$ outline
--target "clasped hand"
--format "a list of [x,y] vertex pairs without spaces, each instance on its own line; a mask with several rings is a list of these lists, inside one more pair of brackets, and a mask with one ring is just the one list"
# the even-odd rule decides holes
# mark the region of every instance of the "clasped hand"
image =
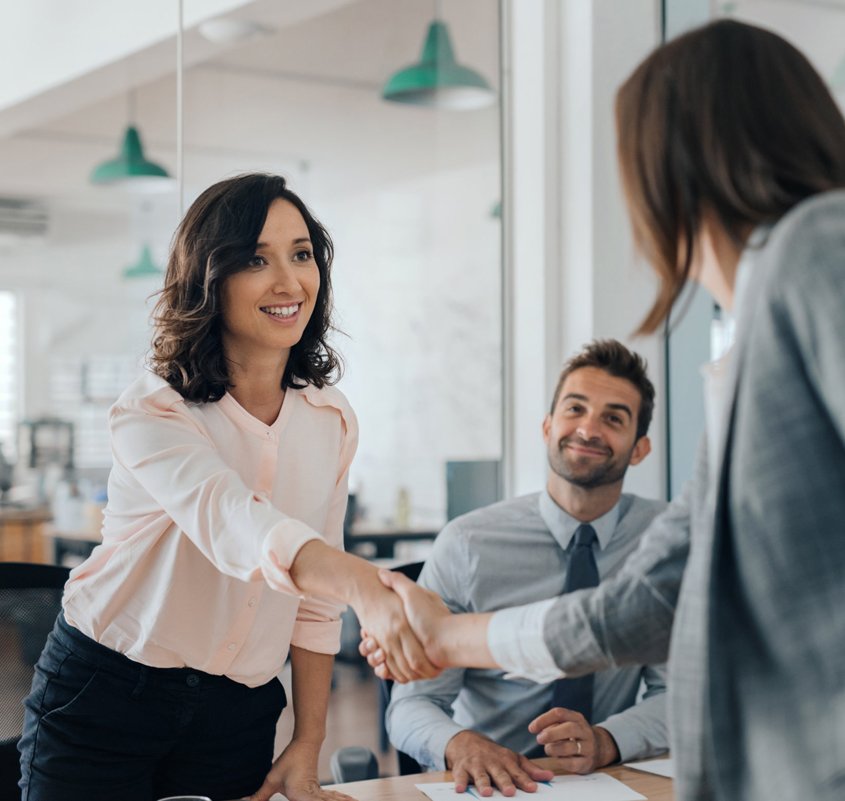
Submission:
[[[392,620],[376,628],[376,615],[371,618],[359,615],[362,624],[359,650],[379,678],[390,679],[402,683],[420,678],[430,678],[438,675],[446,663],[440,650],[438,635],[438,623],[451,614],[439,596],[421,587],[401,574],[385,570],[379,570],[379,579],[389,592],[385,592],[390,611],[385,614]],[[412,631],[405,631],[399,623],[406,619]]]

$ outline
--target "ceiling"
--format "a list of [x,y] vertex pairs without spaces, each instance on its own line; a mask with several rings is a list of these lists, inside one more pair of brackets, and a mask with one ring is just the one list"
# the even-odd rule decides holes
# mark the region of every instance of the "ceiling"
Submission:
[[[428,23],[437,9],[449,25],[458,59],[480,71],[496,89],[499,83],[498,4],[490,0],[286,0],[185,0],[184,73],[184,171],[188,197],[220,176],[255,168],[282,171],[307,192],[355,193],[361,186],[403,184],[441,169],[499,161],[498,106],[462,114],[386,104],[379,91],[389,74],[417,59]],[[147,0],[150,12],[162,14],[159,32],[140,45],[98,61],[92,57],[90,67],[0,109],[0,196],[36,197],[102,214],[125,213],[126,198],[88,185],[91,167],[114,154],[129,116],[129,93],[134,90],[134,119],[142,132],[148,156],[176,170],[176,44],[171,2]],[[723,0],[716,11],[775,29],[805,51],[824,76],[831,78],[845,59],[845,0]],[[197,27],[208,11],[226,7],[228,16],[258,22],[268,32],[244,43],[214,44],[202,38]],[[87,47],[109,42],[107,30]]]
[[[184,35],[184,169],[188,195],[224,175],[255,168],[281,171],[319,191],[352,192],[363,184],[400,183],[439,169],[498,160],[498,107],[456,114],[383,102],[379,90],[390,73],[416,60],[436,4],[428,0],[309,0],[308,4],[286,0],[258,0],[237,5],[230,15],[260,23],[267,32],[241,44],[212,44],[201,37],[195,23]],[[176,39],[172,34],[112,60],[8,108],[0,108],[0,195],[22,195],[106,213],[121,210],[125,203],[117,194],[88,185],[88,174],[95,164],[115,154],[130,112],[130,92],[134,92],[134,120],[142,132],[147,156],[176,170]],[[485,0],[443,0],[439,8],[450,28],[458,60],[480,71],[494,86],[498,86],[498,4]],[[187,0],[185,17],[200,20],[202,0]]]

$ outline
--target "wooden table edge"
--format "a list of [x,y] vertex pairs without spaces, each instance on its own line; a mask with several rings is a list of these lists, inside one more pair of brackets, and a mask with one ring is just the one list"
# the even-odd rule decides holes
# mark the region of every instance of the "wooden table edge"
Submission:
[[[361,801],[398,801],[402,799],[411,798],[420,801],[428,797],[415,787],[416,784],[453,781],[450,771],[441,771],[360,781],[330,785],[325,788],[342,792]],[[615,765],[598,771],[611,775],[651,801],[674,801],[673,783],[671,779],[619,765]],[[546,758],[534,760],[539,764],[552,770],[558,775],[565,774],[556,759]],[[474,797],[467,794],[468,801]]]

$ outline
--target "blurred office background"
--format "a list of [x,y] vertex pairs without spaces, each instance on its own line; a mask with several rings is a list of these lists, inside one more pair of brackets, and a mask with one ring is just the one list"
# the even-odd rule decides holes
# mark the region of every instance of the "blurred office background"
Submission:
[[[382,96],[390,76],[419,59],[436,6],[422,2],[319,0],[310,3],[185,0],[182,98],[184,206],[212,182],[242,171],[281,172],[332,233],[337,251],[334,273],[339,333],[334,340],[348,362],[342,386],[360,417],[362,437],[352,479],[360,513],[385,523],[394,519],[402,490],[413,522],[435,525],[443,521],[446,507],[445,463],[451,459],[501,459],[501,175],[499,105],[499,9],[485,0],[447,1],[439,11],[458,57],[490,85],[483,107],[460,111],[387,102]],[[5,352],[0,437],[8,462],[18,460],[18,420],[58,417],[75,423],[74,468],[84,478],[110,466],[105,411],[141,367],[150,340],[149,314],[178,214],[176,119],[176,2],[147,3],[36,2],[4,11],[2,48],[12,69],[4,69],[0,93],[0,274]],[[91,171],[117,154],[129,124],[139,132],[145,156],[172,176],[94,185]],[[33,483],[22,463],[18,483]]]
[[[617,85],[660,39],[722,14],[774,28],[807,53],[841,99],[845,90],[845,0],[215,0],[30,0],[0,9],[0,560],[78,560],[96,540],[110,458],[105,412],[142,367],[150,338],[149,315],[179,214],[205,186],[242,171],[281,172],[327,227],[335,240],[336,344],[347,362],[341,386],[361,419],[360,449],[350,479],[356,502],[348,525],[375,556],[387,536],[391,555],[417,558],[448,517],[494,499],[540,489],[546,470],[540,427],[563,360],[592,337],[618,336],[647,356],[658,391],[652,456],[630,472],[627,489],[654,497],[672,495],[689,473],[695,444],[703,425],[698,367],[729,343],[731,321],[698,296],[670,336],[630,340],[655,290],[650,270],[634,257],[616,170],[612,102]],[[115,167],[104,164],[135,143],[130,127],[139,134],[144,157],[168,174],[113,182]],[[447,93],[409,72],[435,50],[457,87]]]

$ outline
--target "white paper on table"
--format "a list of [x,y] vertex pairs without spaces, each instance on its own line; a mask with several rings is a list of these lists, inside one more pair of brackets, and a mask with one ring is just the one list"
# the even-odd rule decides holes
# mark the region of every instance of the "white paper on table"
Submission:
[[625,766],[637,770],[650,773],[669,778],[675,778],[673,758],[668,758],[659,759],[637,762],[625,763]]
[[[518,789],[515,795],[509,798],[540,799],[544,801],[646,801],[645,797],[609,775],[600,773],[595,773],[586,776],[576,775],[555,776],[551,782],[538,782],[538,790],[532,794]],[[456,793],[454,782],[441,782],[439,783],[422,783],[414,785],[433,801],[469,801],[482,798],[474,786],[468,787],[465,793]],[[499,791],[494,790],[493,794],[484,798],[506,798]]]

